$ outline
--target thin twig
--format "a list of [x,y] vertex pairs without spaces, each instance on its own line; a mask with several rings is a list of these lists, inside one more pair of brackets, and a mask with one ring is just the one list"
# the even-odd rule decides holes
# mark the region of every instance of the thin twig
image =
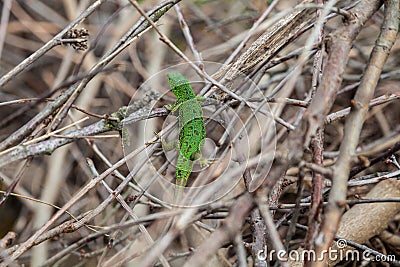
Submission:
[[0,87],[2,87],[8,82],[20,73],[25,70],[27,70],[30,65],[49,51],[55,46],[59,45],[59,40],[71,29],[76,25],[89,16],[105,2],[108,0],[97,0],[86,9],[73,21],[68,25],[59,33],[55,36],[48,42],[34,53],[24,60],[10,71],[4,75],[0,78]]

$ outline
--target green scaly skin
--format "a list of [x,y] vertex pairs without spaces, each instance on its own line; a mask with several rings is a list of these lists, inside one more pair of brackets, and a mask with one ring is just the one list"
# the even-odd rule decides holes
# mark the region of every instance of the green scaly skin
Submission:
[[171,108],[172,111],[179,109],[178,122],[180,131],[178,145],[179,153],[176,168],[176,185],[183,187],[185,186],[192,171],[193,167],[193,161],[200,158],[201,152],[206,135],[204,120],[201,106],[199,102],[199,99],[195,94],[187,79],[181,73],[170,73],[167,75],[170,88],[175,95],[177,99],[176,103]]

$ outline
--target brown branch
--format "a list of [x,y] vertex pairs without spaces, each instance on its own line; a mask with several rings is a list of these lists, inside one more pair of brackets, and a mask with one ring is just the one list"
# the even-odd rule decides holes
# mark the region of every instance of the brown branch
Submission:
[[76,25],[86,18],[102,5],[107,0],[97,0],[89,7],[82,12],[79,16],[48,42],[34,53],[24,60],[14,68],[6,74],[0,78],[0,87],[2,87],[8,82],[16,76],[23,71],[28,69],[28,67],[38,59],[44,55],[50,50],[54,47],[60,44],[60,41],[63,36]]
[[[305,249],[310,251],[314,249],[314,246],[316,238],[320,229],[320,225],[322,221],[323,195],[324,183],[323,179],[323,175],[317,172],[313,172],[312,177],[312,182],[311,205],[308,217],[309,217],[307,234],[306,243]],[[311,143],[313,155],[313,162],[316,164],[323,165],[323,133],[322,129],[319,129],[316,136],[311,140]],[[310,264],[309,259],[305,259],[306,266]]]
[[227,241],[234,240],[237,233],[241,232],[242,226],[245,219],[253,207],[254,203],[253,204],[251,194],[247,193],[240,197],[232,208],[229,215],[221,226],[205,240],[203,242],[185,264],[186,267],[204,266],[211,255],[214,255],[218,249],[222,247]]
[[[266,264],[256,255],[259,251],[264,249],[266,245],[266,228],[265,223],[261,217],[259,209],[256,208],[251,211],[251,228],[253,239],[253,243],[251,247],[254,264],[255,267],[260,267]],[[244,172],[243,176],[245,184],[247,190],[249,190],[252,179],[250,171],[248,169]],[[238,152],[240,153],[238,157],[242,163],[245,157],[242,152]]]
[[[329,203],[327,213],[322,227],[321,242],[316,246],[317,256],[323,251],[328,249],[334,237],[340,222],[343,209],[340,203],[346,199],[347,188],[346,184],[349,176],[351,160],[357,146],[359,137],[368,109],[369,103],[373,96],[374,91],[377,85],[382,69],[397,36],[398,30],[399,6],[399,0],[394,1],[385,1],[385,16],[380,35],[373,50],[359,87],[352,102],[353,106],[345,125],[345,131],[344,138],[340,147],[340,153],[337,161],[334,166],[333,184],[329,198]],[[316,262],[312,266],[323,266],[324,262]],[[374,9],[380,6],[380,2],[373,4]],[[338,57],[338,55],[333,56]]]
[[371,159],[368,159],[369,163],[369,165],[367,166],[357,166],[351,169],[350,173],[349,174],[350,178],[355,176],[357,174],[371,166],[375,165],[376,164],[385,160],[395,153],[400,150],[400,142],[397,142],[393,147],[386,151]]
[[308,149],[309,144],[312,136],[314,136],[318,128],[322,127],[325,119],[333,104],[337,91],[339,90],[345,68],[353,41],[366,22],[376,11],[381,5],[380,1],[369,1],[360,3],[353,9],[354,20],[343,22],[342,26],[332,33],[332,37],[335,41],[330,44],[329,55],[323,73],[321,82],[308,108],[299,124],[294,131],[289,132],[289,135],[283,144],[284,151],[286,151],[286,155],[284,154],[280,157],[275,159],[275,163],[270,172],[269,179],[266,179],[265,184],[266,188],[272,188],[276,182],[289,166],[296,165],[302,158],[304,149]]
[[[273,213],[267,205],[268,201],[266,196],[264,195],[257,194],[257,205],[261,215],[266,225],[268,239],[272,244],[273,248],[277,251],[285,251],[284,244],[283,246],[278,230],[278,226],[274,222],[273,217]],[[279,263],[285,267],[289,266],[288,262],[283,261]],[[264,248],[262,248],[262,252],[267,253]]]
[[31,156],[36,156],[46,154],[50,154],[58,148],[72,142],[76,141],[76,138],[91,136],[110,131],[117,131],[122,129],[124,123],[130,123],[142,120],[162,116],[164,116],[169,112],[165,109],[161,108],[150,110],[146,107],[131,114],[123,121],[123,114],[120,114],[116,122],[113,114],[118,114],[127,107],[124,107],[115,113],[111,114],[110,119],[104,119],[80,129],[68,132],[62,135],[64,137],[57,137],[37,143],[28,145],[20,145],[0,153],[0,167],[4,166],[15,161],[27,158]]
[[[395,100],[397,100],[400,98],[400,94],[392,94],[388,95],[383,95],[379,97],[375,98],[370,101],[369,107],[373,107],[379,105]],[[350,113],[351,109],[350,107],[343,109],[328,115],[325,120],[325,124],[330,124],[336,121],[345,117]]]
[[376,11],[381,5],[380,1],[367,1],[361,3],[355,7],[353,11],[354,17],[353,21],[345,21],[342,26],[331,34],[331,39],[335,41],[328,43],[329,54],[322,76],[321,83],[308,109],[305,113],[303,118],[299,125],[289,138],[289,144],[290,150],[289,157],[289,161],[293,163],[297,162],[302,156],[303,148],[307,148],[310,142],[311,137],[315,135],[317,129],[323,125],[324,121],[334,102],[336,94],[340,87],[350,50],[354,40],[366,22]]

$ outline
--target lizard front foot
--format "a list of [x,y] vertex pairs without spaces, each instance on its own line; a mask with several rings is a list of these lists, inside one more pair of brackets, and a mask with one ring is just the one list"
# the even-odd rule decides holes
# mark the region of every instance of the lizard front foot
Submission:
[[177,142],[175,141],[171,142],[167,142],[160,134],[154,131],[153,133],[157,138],[157,140],[152,142],[148,142],[148,144],[155,144],[159,142],[160,141],[162,145],[162,148],[156,148],[159,150],[170,151],[176,148],[177,146]]

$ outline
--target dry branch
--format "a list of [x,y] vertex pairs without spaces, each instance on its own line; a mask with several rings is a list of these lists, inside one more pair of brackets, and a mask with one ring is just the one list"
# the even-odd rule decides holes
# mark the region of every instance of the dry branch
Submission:
[[[382,69],[389,55],[391,49],[397,37],[399,24],[399,1],[385,1],[385,17],[383,22],[382,29],[372,53],[359,87],[352,102],[352,109],[346,121],[345,128],[344,137],[340,147],[340,151],[338,159],[334,167],[334,175],[332,187],[329,199],[329,204],[322,229],[321,240],[317,247],[317,254],[328,249],[338,227],[343,209],[339,204],[346,199],[347,187],[346,185],[350,171],[350,163],[357,147],[360,134],[369,107],[369,103],[373,96],[374,91],[378,83]],[[321,262],[314,265],[321,266]]]

